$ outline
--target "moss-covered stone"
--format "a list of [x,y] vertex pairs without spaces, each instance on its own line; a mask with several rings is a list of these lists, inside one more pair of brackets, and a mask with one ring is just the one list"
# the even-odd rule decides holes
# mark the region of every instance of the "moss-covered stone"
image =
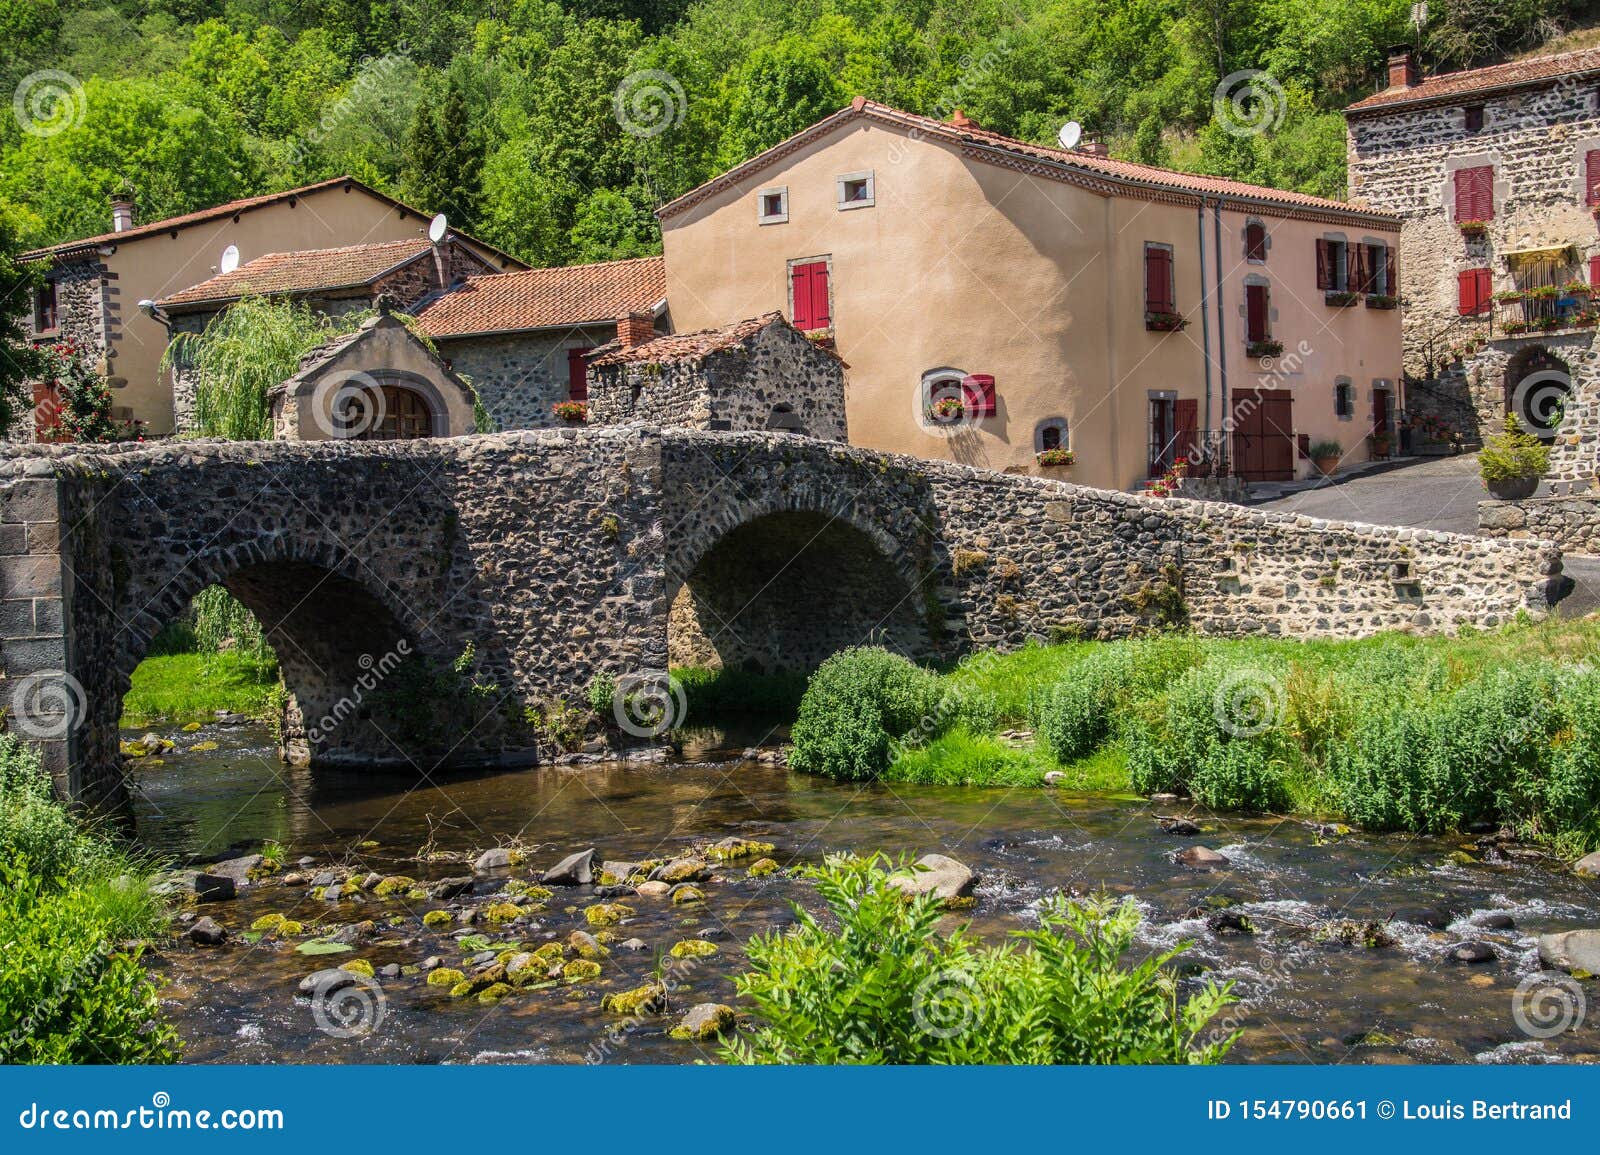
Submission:
[[519,917],[524,913],[523,908],[508,902],[496,902],[488,905],[480,912],[483,918],[490,922],[509,922]]
[[532,952],[534,956],[549,964],[564,957],[565,949],[560,942],[549,942],[540,946]]
[[285,919],[276,927],[276,932],[279,937],[292,937],[304,933],[304,928],[301,923],[293,920]]
[[406,892],[405,899],[412,901],[426,901],[431,897],[428,891],[422,887],[418,886]]
[[254,931],[271,931],[279,929],[286,920],[284,915],[276,913],[269,913],[258,918],[251,923],[250,929]]
[[370,961],[363,959],[354,959],[340,965],[339,969],[369,978],[374,977],[374,969]]
[[502,892],[509,896],[525,896],[535,901],[546,901],[554,896],[554,892],[550,889],[539,885],[516,879],[508,879],[502,888]]
[[463,980],[452,987],[449,993],[451,998],[463,998],[472,994],[477,986],[470,980]]
[[423,922],[425,926],[436,929],[450,926],[454,921],[453,916],[446,910],[434,910],[426,913],[423,917]]
[[631,917],[636,913],[633,908],[621,903],[600,903],[586,909],[584,913],[586,921],[592,926],[612,926],[627,918]]
[[740,858],[767,855],[771,854],[775,848],[772,844],[737,838],[730,838],[722,840],[708,848],[705,853],[707,858],[715,862],[729,862]]
[[649,983],[631,990],[602,996],[601,1005],[602,1010],[628,1015],[663,1012],[666,1008],[666,986],[661,983]]
[[421,972],[421,967],[415,964],[403,964],[400,971],[402,976],[407,977],[413,977]]
[[571,932],[567,941],[572,950],[581,958],[588,959],[597,959],[606,957],[609,953],[605,946],[600,943],[597,938],[581,930]]
[[200,722],[195,721],[185,724],[182,728],[183,732],[188,733],[198,732],[203,727]]
[[577,959],[567,963],[562,971],[563,978],[570,982],[579,982],[591,980],[599,976],[602,969],[599,963],[589,960]]
[[705,1003],[692,1007],[669,1033],[670,1037],[680,1040],[704,1041],[717,1037],[735,1024],[735,1013],[732,1008],[723,1004]]
[[512,986],[505,982],[496,982],[479,992],[477,997],[479,1002],[483,1004],[491,1004],[497,1002],[512,991]]
[[697,887],[684,885],[677,888],[672,892],[671,900],[674,905],[703,902],[705,898],[705,893]]
[[671,861],[661,868],[655,879],[673,884],[699,879],[707,873],[707,865],[703,859],[692,857],[686,857]]
[[748,877],[755,878],[767,877],[777,872],[780,868],[776,860],[769,857],[763,857],[752,864],[748,869]]
[[715,943],[702,939],[689,939],[680,941],[673,946],[669,952],[673,958],[680,959],[709,957],[719,953],[719,948]]
[[427,979],[428,985],[452,987],[464,981],[465,977],[461,971],[453,968],[437,968],[429,972]]
[[389,897],[405,893],[416,887],[416,880],[406,876],[390,876],[384,878],[373,888],[373,892],[380,897]]

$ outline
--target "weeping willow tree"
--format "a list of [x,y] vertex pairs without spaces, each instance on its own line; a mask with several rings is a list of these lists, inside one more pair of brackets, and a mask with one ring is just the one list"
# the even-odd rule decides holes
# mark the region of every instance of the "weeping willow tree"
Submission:
[[295,373],[303,356],[313,348],[359,324],[360,316],[348,316],[336,322],[298,302],[248,296],[213,318],[202,332],[177,334],[163,358],[163,367],[190,378],[194,385],[193,433],[232,440],[267,440],[272,436],[268,390]]

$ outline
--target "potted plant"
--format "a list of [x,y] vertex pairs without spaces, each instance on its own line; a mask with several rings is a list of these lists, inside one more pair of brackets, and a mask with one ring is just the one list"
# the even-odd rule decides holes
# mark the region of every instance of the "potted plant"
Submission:
[[1388,294],[1369,294],[1366,299],[1367,308],[1386,310],[1394,310],[1399,302],[1396,296]]
[[1504,304],[1520,302],[1528,298],[1528,294],[1521,289],[1510,289],[1496,292],[1493,298],[1496,302]]
[[1041,451],[1036,455],[1037,463],[1043,467],[1065,467],[1075,465],[1075,453],[1071,450],[1063,448],[1054,448]]
[[1330,477],[1334,475],[1342,458],[1343,450],[1341,444],[1335,440],[1320,440],[1309,445],[1308,454],[1319,473],[1326,477]]
[[1475,238],[1485,236],[1488,230],[1488,222],[1483,220],[1466,220],[1458,222],[1458,228],[1464,237]]
[[1391,444],[1389,434],[1385,432],[1374,432],[1371,436],[1371,451],[1373,459],[1386,459],[1390,453]]
[[1325,293],[1325,303],[1330,306],[1344,307],[1353,305],[1361,300],[1361,294],[1355,292],[1343,290],[1332,290]]
[[555,403],[552,408],[555,416],[560,420],[572,423],[580,423],[588,420],[588,402],[569,400]]
[[965,406],[961,398],[951,397],[944,397],[936,400],[930,405],[928,413],[931,420],[941,424],[948,424],[960,419],[965,414]]
[[1592,287],[1585,281],[1573,279],[1561,285],[1561,293],[1566,296],[1577,297],[1586,297],[1591,295]]
[[1246,353],[1248,357],[1255,358],[1275,357],[1281,354],[1283,350],[1282,342],[1270,339],[1265,340],[1247,342]]
[[1145,312],[1145,324],[1148,331],[1171,332],[1180,331],[1188,326],[1188,319],[1181,314],[1173,312]]
[[1517,335],[1526,332],[1529,328],[1528,322],[1521,320],[1507,320],[1502,326],[1503,331],[1508,335]]
[[1507,415],[1502,432],[1485,438],[1479,461],[1482,478],[1491,495],[1502,500],[1521,500],[1529,497],[1535,492],[1549,465],[1550,449],[1538,438],[1525,431],[1515,416]]

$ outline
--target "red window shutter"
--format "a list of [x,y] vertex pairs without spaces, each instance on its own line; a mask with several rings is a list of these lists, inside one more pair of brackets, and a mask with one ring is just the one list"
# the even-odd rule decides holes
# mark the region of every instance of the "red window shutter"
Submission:
[[831,324],[829,301],[828,267],[825,261],[792,266],[793,326],[803,331],[828,328]]
[[588,401],[587,379],[587,356],[592,351],[591,347],[568,349],[569,399],[575,401]]
[[811,316],[811,265],[796,265],[791,268],[793,313],[791,320],[795,328],[802,330],[815,329]]
[[34,410],[35,441],[53,441],[61,425],[61,406],[58,391],[53,384],[35,383],[32,387],[32,398]]
[[1245,255],[1247,260],[1256,261],[1265,261],[1267,256],[1266,251],[1266,235],[1264,226],[1258,223],[1251,223],[1246,226],[1245,241]]
[[1347,263],[1347,291],[1359,293],[1365,292],[1369,273],[1366,259],[1366,245],[1358,243],[1348,246]]
[[1320,237],[1316,242],[1316,264],[1317,288],[1323,290],[1328,290],[1333,287],[1331,254],[1329,240]]
[[1494,195],[1493,191],[1494,171],[1493,167],[1485,167],[1478,170],[1478,206],[1480,211],[1479,220],[1491,220],[1494,216]]
[[1475,270],[1477,277],[1477,311],[1481,314],[1489,311],[1492,303],[1492,277],[1491,270],[1487,268]]
[[1472,170],[1462,169],[1454,173],[1455,217],[1458,222],[1475,219],[1473,212],[1473,185]]
[[1494,171],[1493,166],[1483,166],[1474,168],[1457,170],[1455,174],[1455,192],[1456,218],[1457,222],[1474,220],[1485,221],[1492,219],[1494,214],[1494,202],[1493,193]]
[[1395,249],[1391,246],[1384,246],[1384,263],[1385,277],[1383,291],[1386,295],[1398,296],[1398,282],[1397,269],[1395,261]]
[[1589,260],[1589,279],[1591,287],[1600,288],[1600,256],[1592,256]]
[[1192,460],[1198,456],[1198,401],[1194,399],[1178,399],[1175,408],[1175,421],[1176,433],[1175,450],[1178,455]]
[[994,416],[996,412],[995,378],[989,374],[970,374],[962,379],[963,403],[968,413],[975,416]]
[[1146,311],[1154,313],[1170,313],[1175,311],[1171,251],[1160,246],[1147,245],[1145,251]]
[[1476,292],[1476,270],[1463,270],[1458,273],[1458,314],[1464,316],[1474,315],[1477,311]]
[[1585,155],[1585,187],[1586,203],[1590,205],[1600,204],[1600,150],[1589,150]]
[[829,275],[828,266],[824,263],[818,263],[812,266],[812,315],[815,328],[826,328],[831,326]]
[[1265,285],[1246,285],[1247,316],[1247,340],[1251,342],[1267,340],[1269,336],[1268,327],[1268,291]]

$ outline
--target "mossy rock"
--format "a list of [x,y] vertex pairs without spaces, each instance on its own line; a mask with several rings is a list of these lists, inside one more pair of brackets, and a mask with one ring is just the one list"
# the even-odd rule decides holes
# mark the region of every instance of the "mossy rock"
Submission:
[[1476,856],[1463,850],[1457,850],[1450,853],[1448,857],[1448,861],[1454,864],[1463,865],[1479,865],[1480,861]]
[[497,1002],[513,990],[512,986],[503,981],[494,983],[480,992],[477,997],[480,1004],[491,1004]]
[[368,960],[362,959],[355,959],[342,964],[339,969],[369,978],[374,976],[374,968]]
[[589,959],[597,959],[606,957],[609,953],[605,946],[595,937],[581,930],[571,932],[566,942],[580,958]]
[[464,981],[465,977],[460,970],[449,968],[437,968],[428,973],[427,981],[428,985],[453,987]]
[[421,972],[422,968],[415,964],[402,964],[400,974],[405,977],[413,977]]
[[427,901],[431,896],[427,890],[421,887],[415,887],[406,893],[405,898],[411,901]]
[[562,971],[563,978],[570,982],[579,982],[588,981],[598,977],[601,973],[602,969],[599,963],[590,960],[578,959],[567,963]]
[[747,839],[727,838],[709,847],[705,852],[707,858],[716,862],[727,862],[742,858],[769,855],[775,850],[774,845]]
[[423,924],[430,928],[440,928],[452,925],[454,918],[447,910],[434,910],[426,913],[423,917]]
[[705,893],[697,887],[684,885],[679,887],[672,892],[671,900],[674,905],[702,902],[705,900]]
[[601,1009],[629,1016],[645,1013],[663,1013],[666,1008],[666,986],[661,983],[648,983],[632,990],[604,995],[601,1000]]
[[304,926],[299,922],[285,918],[276,928],[276,934],[280,937],[288,937],[297,936],[304,933]]
[[673,946],[669,952],[674,959],[701,958],[713,956],[719,953],[719,948],[715,943],[701,939],[689,939],[680,941]]
[[725,1004],[705,1003],[690,1008],[678,1025],[670,1029],[669,1036],[676,1040],[706,1041],[721,1035],[735,1024],[735,1011]]
[[547,974],[548,968],[546,963],[531,952],[519,952],[514,954],[505,963],[507,981],[518,987],[543,979]]
[[618,932],[608,929],[599,929],[592,936],[596,942],[606,946],[614,944],[621,940],[621,936]]
[[620,903],[600,903],[585,909],[584,914],[586,921],[592,926],[604,927],[614,925],[636,913],[632,908]]
[[523,908],[509,902],[498,902],[490,904],[481,911],[482,917],[491,922],[509,922],[522,916],[524,912]]
[[211,752],[219,749],[219,745],[216,741],[206,740],[194,744],[189,748],[190,752],[200,753]]
[[185,724],[182,728],[183,732],[188,733],[192,733],[197,732],[203,728],[200,722],[195,721]]
[[463,980],[452,987],[449,993],[451,998],[463,998],[471,995],[476,989],[476,984],[470,980]]
[[562,958],[566,952],[564,946],[558,942],[548,942],[535,949],[532,953],[534,957],[540,959],[548,964]]
[[389,897],[399,894],[404,894],[416,887],[416,880],[405,876],[392,876],[382,879],[374,888],[374,893],[381,897]]
[[751,878],[761,878],[769,876],[777,872],[780,868],[778,863],[770,857],[763,857],[754,863],[748,868],[747,875]]
[[276,913],[269,913],[258,918],[251,923],[250,929],[254,931],[271,931],[278,930],[286,920],[284,915]]
[[508,879],[502,889],[505,894],[511,896],[524,896],[535,901],[546,901],[554,896],[554,891],[543,886],[516,879]]

